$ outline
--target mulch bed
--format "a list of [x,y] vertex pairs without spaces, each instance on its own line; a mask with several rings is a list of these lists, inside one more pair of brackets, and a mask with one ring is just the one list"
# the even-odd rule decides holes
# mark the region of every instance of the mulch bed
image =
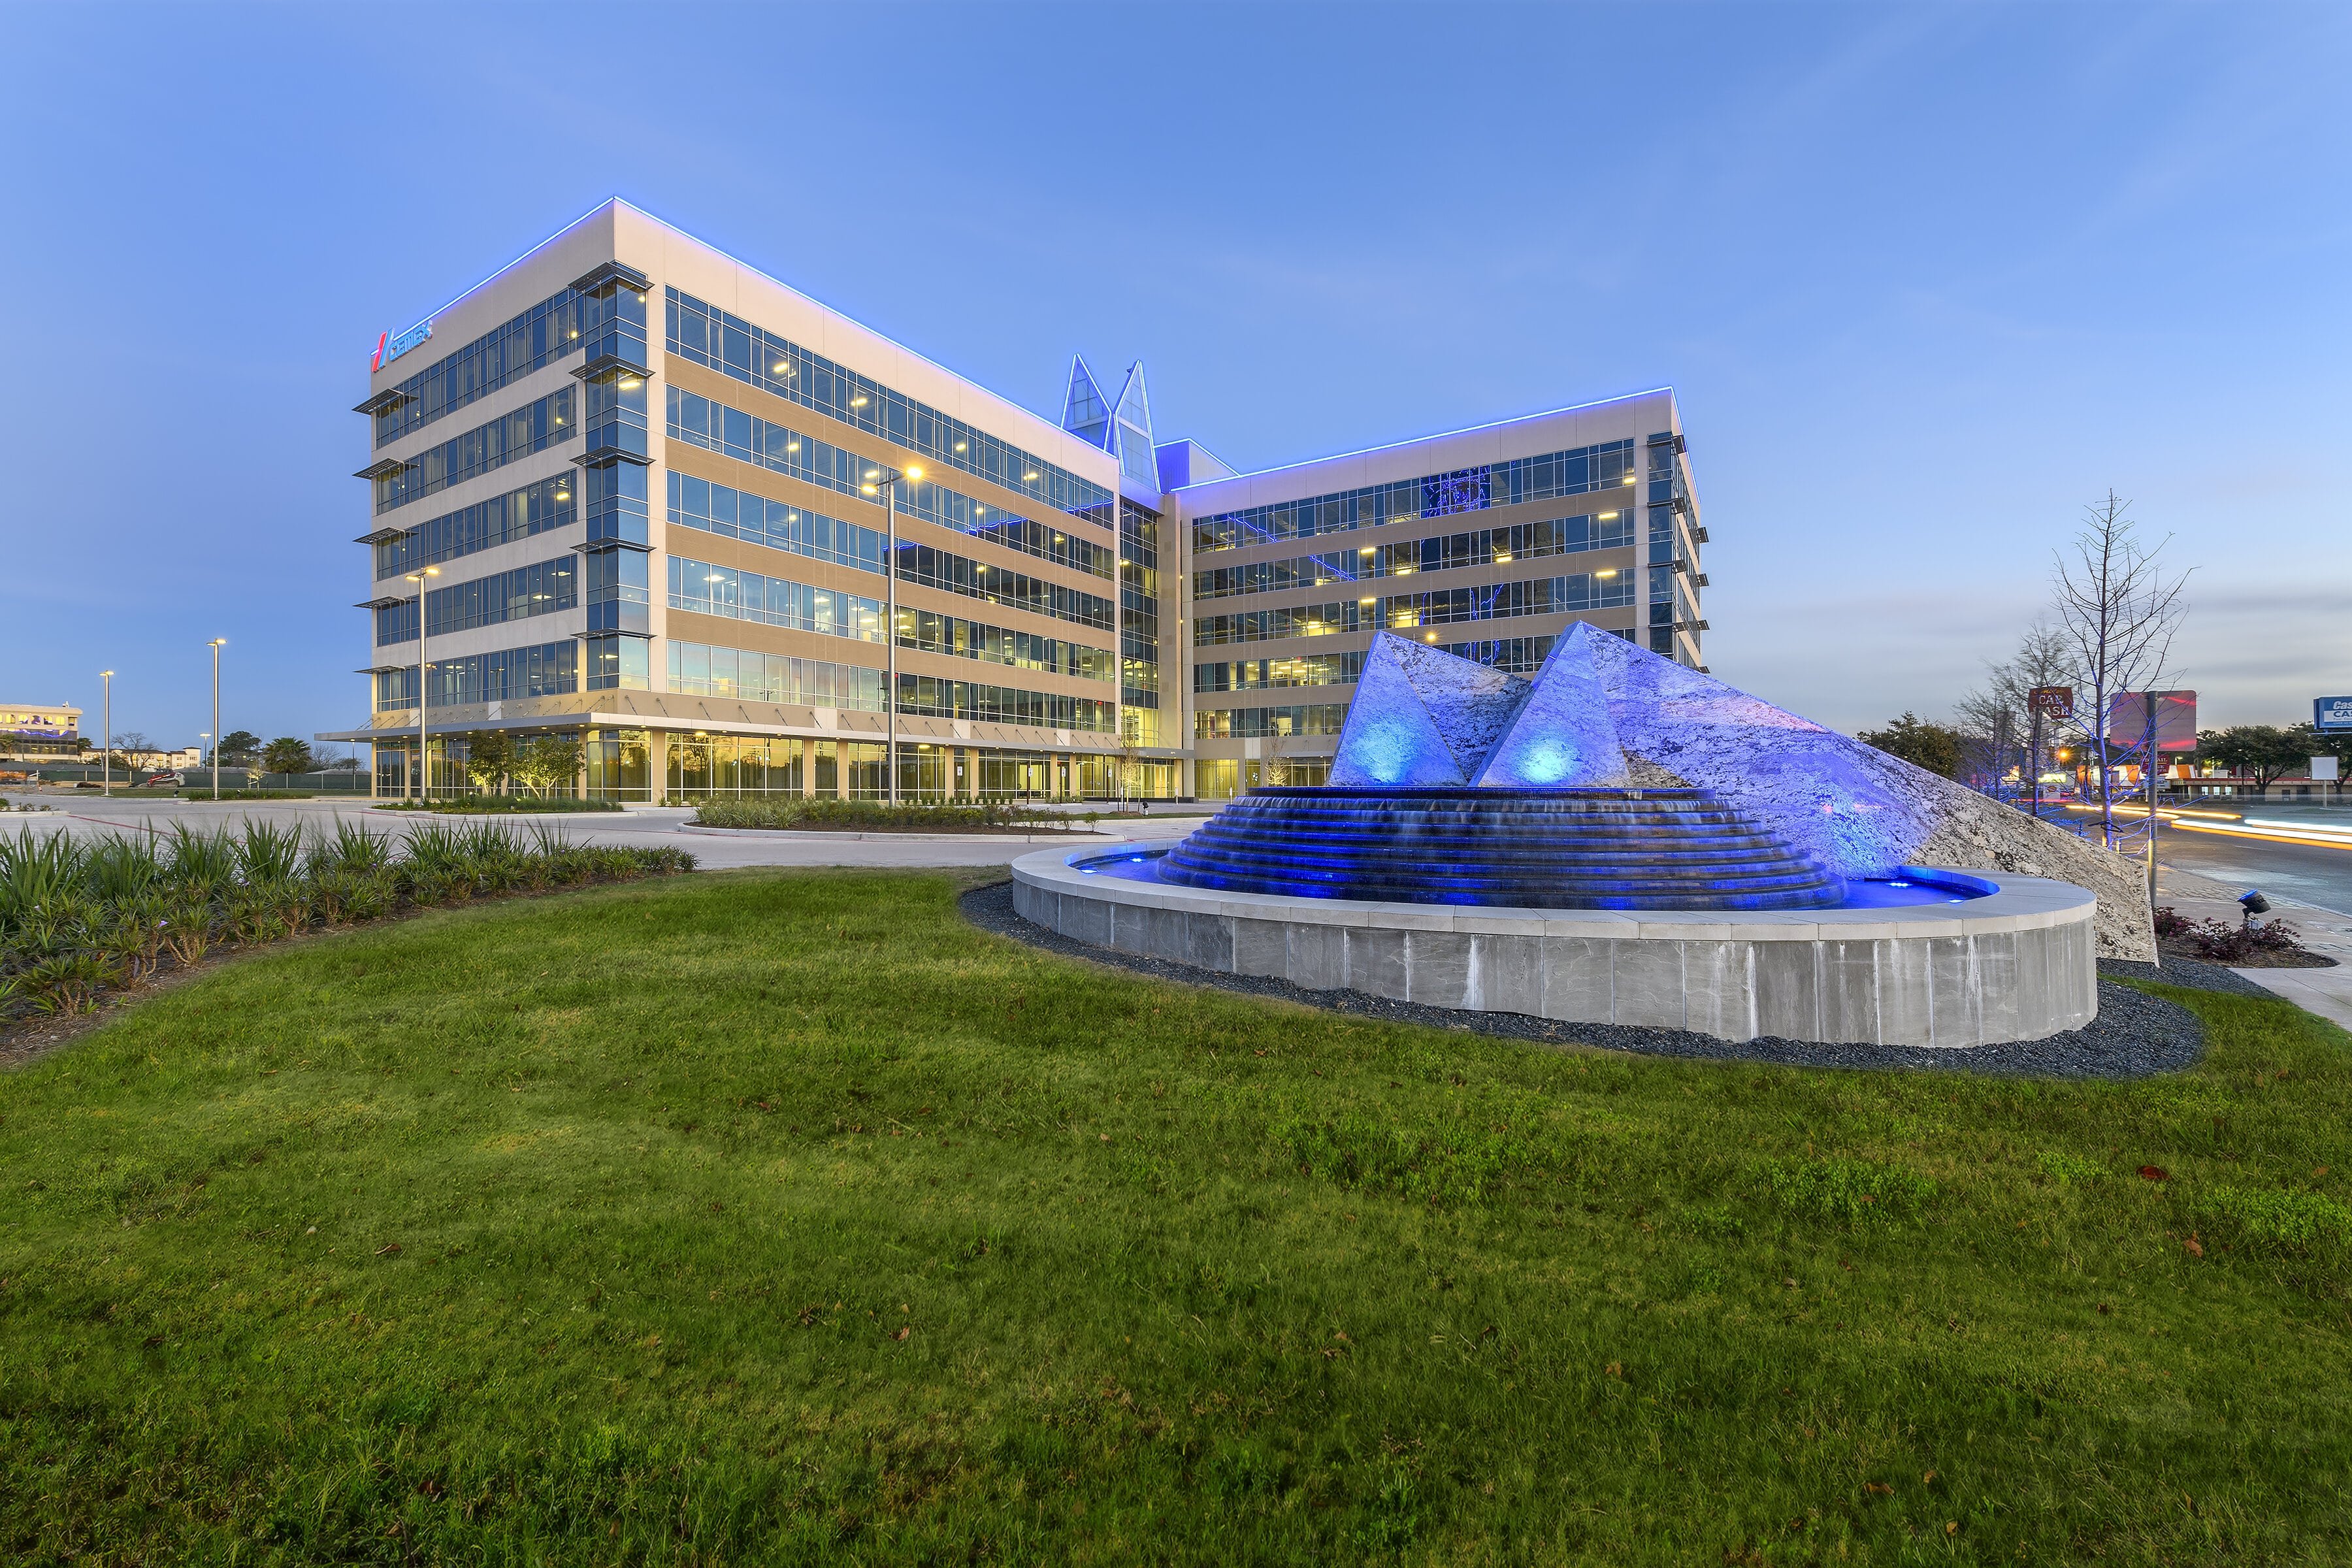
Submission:
[[[2287,951],[2258,949],[2228,960],[2228,966],[2233,968],[2276,968],[2288,969],[2336,967],[2339,961],[2306,949],[2298,948]],[[2205,958],[2194,943],[2175,938],[2159,939],[2158,951],[2167,963],[2178,962],[2212,965],[2215,961]]]

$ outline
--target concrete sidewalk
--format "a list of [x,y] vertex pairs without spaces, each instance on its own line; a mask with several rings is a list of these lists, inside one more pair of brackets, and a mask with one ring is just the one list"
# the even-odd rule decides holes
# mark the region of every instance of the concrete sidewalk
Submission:
[[[2352,1031],[2352,914],[2277,898],[2265,922],[2282,921],[2293,926],[2309,950],[2337,961],[2336,968],[2236,968],[2234,972],[2259,985]],[[2238,924],[2243,914],[2235,899],[2244,889],[2231,887],[2194,874],[2177,871],[2159,862],[2158,901],[2189,919]]]

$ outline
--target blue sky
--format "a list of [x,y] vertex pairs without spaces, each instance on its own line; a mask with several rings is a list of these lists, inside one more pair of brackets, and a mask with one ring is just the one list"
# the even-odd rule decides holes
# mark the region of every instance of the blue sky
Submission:
[[1841,728],[1946,709],[2045,601],[2049,552],[2111,485],[2196,578],[2179,661],[2210,723],[2308,718],[2310,697],[2352,689],[2346,352],[2352,347],[2352,138],[2340,101],[2352,71],[2352,8],[2330,5],[1577,5],[220,6],[5,8],[0,70],[13,135],[0,174],[10,479],[0,510],[0,699],[98,703],[98,668],[117,669],[115,727],[180,743],[209,725],[206,638],[228,637],[225,723],[269,735],[352,726],[364,715],[364,496],[366,357],[379,331],[408,322],[615,193],[1034,408],[1055,412],[1070,351],[1105,370],[1144,358],[1162,436],[1191,435],[1246,469],[1670,383],[1681,396],[1711,543],[1708,656],[1717,674]]

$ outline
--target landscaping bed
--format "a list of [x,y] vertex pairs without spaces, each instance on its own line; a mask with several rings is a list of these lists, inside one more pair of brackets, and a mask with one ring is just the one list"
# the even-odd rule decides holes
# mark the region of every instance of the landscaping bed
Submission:
[[366,924],[407,911],[505,893],[535,891],[692,869],[694,858],[676,850],[577,846],[542,830],[530,836],[489,823],[461,830],[431,824],[398,838],[378,837],[352,823],[338,822],[331,832],[248,821],[236,830],[196,831],[181,823],[170,833],[79,838],[62,833],[0,838],[0,1059],[6,1059],[10,1022],[84,1015],[226,947],[257,948],[309,931]]
[[218,800],[223,802],[240,801],[307,799],[319,798],[323,795],[363,803],[368,798],[363,791],[339,792],[250,788],[221,788],[216,795],[209,785],[178,787],[173,793],[181,799],[203,801]]
[[2155,910],[2154,923],[2160,955],[2167,959],[2187,960],[2242,968],[2314,968],[2336,966],[2336,960],[2304,947],[2300,932],[2291,924],[2276,918],[2258,925],[2250,920],[2235,925],[2218,920],[2194,921],[2182,916],[2168,905]]
[[568,797],[479,796],[421,803],[404,801],[379,801],[372,804],[379,810],[430,813],[434,815],[470,815],[480,816],[596,813],[616,813],[625,809],[617,802]]
[[970,877],[763,870],[670,879],[449,910],[262,952],[145,1000],[0,1087],[0,1557],[26,1562],[1534,1563],[2315,1563],[2351,1560],[2352,1062],[2344,1033],[2278,1000],[2147,986],[2201,1023],[2207,1054],[2186,1070],[2116,1083],[1634,1058],[1352,1016],[1161,981],[1004,941],[958,918]]
[[1006,804],[944,805],[887,803],[801,797],[715,800],[701,803],[688,826],[719,828],[841,832],[1001,834],[1077,833],[1089,830],[1100,815],[1091,812],[1077,816]]

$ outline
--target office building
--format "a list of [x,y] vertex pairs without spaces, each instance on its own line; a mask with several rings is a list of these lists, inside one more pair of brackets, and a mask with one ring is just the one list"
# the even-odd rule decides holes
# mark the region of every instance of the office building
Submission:
[[989,392],[625,203],[613,200],[412,328],[378,336],[364,414],[371,440],[366,726],[320,737],[372,744],[379,795],[414,792],[426,754],[435,793],[465,789],[476,734],[577,740],[588,793],[639,802],[751,793],[884,798],[894,749],[900,798],[1228,795],[1259,783],[1319,779],[1370,634],[1386,626],[1512,669],[1532,669],[1563,626],[1582,618],[1693,664],[1700,662],[1699,526],[1673,394],[1661,390],[1244,476],[1191,438],[1160,438],[1141,363],[1102,378],[1074,358],[1058,423]]
[[69,705],[0,704],[0,760],[28,761],[79,754],[82,749],[79,727],[83,710]]

